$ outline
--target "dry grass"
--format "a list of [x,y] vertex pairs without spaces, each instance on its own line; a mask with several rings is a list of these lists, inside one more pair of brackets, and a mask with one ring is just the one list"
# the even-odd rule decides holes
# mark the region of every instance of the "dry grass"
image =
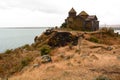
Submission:
[[[45,64],[41,64],[39,67],[33,68],[30,66],[28,66],[27,70],[25,70],[21,75],[20,73],[13,76],[8,80],[92,80],[99,76],[106,76],[106,77],[111,79],[112,80],[119,80],[120,78],[120,65],[119,61],[120,61],[117,56],[120,55],[119,51],[120,49],[120,48],[115,48],[114,50],[110,51],[108,51],[104,49],[103,48],[101,52],[100,49],[101,51],[101,46],[105,47],[107,47],[103,45],[99,45],[100,47],[97,47],[90,49],[91,45],[93,46],[97,46],[98,44],[92,43],[85,40],[85,41],[83,39],[82,45],[81,47],[85,49],[82,49],[82,53],[80,55],[76,53],[75,52],[76,48],[77,50],[77,46],[73,47],[73,49],[69,49],[69,46],[59,48],[53,51],[54,53],[52,55],[53,62],[51,63]],[[69,59],[65,59],[66,56],[71,56],[71,55],[73,56]],[[116,52],[114,55],[113,52],[111,52],[115,50]],[[63,57],[59,56],[63,54]],[[85,46],[84,43],[84,41],[85,42]]]
[[23,51],[22,49],[19,49],[9,52],[9,55],[8,53],[2,54],[0,54],[1,57],[0,62],[0,77],[10,76],[15,73],[20,71],[32,61],[39,55],[39,52],[35,51]]

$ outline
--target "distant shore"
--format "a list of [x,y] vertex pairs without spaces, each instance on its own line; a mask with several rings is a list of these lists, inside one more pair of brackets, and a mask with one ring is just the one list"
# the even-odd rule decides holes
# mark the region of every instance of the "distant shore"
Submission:
[[[53,27],[47,27],[43,26],[45,27],[0,27],[0,29],[40,29],[43,28],[41,29],[46,28],[55,28]],[[120,30],[120,27],[113,27],[115,26],[111,27],[112,28],[115,30]],[[104,27],[102,26],[100,26],[100,29]],[[105,27],[109,27],[111,26],[107,26]]]
[[48,28],[54,28],[52,27],[0,27],[0,29],[35,29]]

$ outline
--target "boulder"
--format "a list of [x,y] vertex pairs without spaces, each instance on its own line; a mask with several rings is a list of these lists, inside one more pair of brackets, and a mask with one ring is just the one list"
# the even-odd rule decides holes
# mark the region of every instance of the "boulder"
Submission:
[[54,29],[52,27],[51,29],[47,29],[46,32],[43,33],[46,35],[50,35],[53,31]]
[[113,48],[114,47],[108,46],[106,49],[109,51],[111,51]]
[[42,56],[41,57],[41,63],[47,63],[52,61],[51,57],[48,55],[44,55]]
[[41,65],[39,64],[33,64],[33,68],[39,67]]
[[78,37],[73,35],[69,32],[57,32],[49,39],[48,44],[49,46],[54,47],[60,47],[65,46],[69,44],[76,45],[78,44]]
[[99,76],[96,78],[92,80],[112,80],[107,77],[103,76]]

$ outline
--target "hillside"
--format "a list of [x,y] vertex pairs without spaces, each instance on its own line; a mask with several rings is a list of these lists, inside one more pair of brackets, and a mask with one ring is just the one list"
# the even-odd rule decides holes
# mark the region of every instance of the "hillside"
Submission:
[[[112,80],[119,80],[120,78],[120,52],[119,54],[120,48],[120,39],[119,35],[118,35],[114,33],[109,33],[106,31],[98,32],[100,31],[92,32],[84,32],[74,31],[54,30],[47,30],[41,35],[36,37],[34,43],[30,45],[26,45],[18,48],[14,50],[9,50],[4,53],[6,54],[0,54],[0,77],[3,78],[7,77],[11,80],[92,80],[98,77],[103,77],[108,78]],[[48,45],[50,50],[51,50],[49,54],[52,60],[51,62],[43,63],[41,57],[42,57],[41,52],[40,52],[44,45]],[[83,38],[78,38],[81,37]]]

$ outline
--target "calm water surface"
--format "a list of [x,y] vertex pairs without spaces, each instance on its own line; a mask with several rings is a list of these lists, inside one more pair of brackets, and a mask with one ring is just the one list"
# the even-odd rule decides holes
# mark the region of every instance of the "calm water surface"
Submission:
[[35,36],[37,36],[41,34],[41,33],[47,29],[48,28],[43,28],[39,29],[0,29],[0,53],[3,52],[8,49],[12,49],[22,46],[26,44],[32,44],[34,41]]

